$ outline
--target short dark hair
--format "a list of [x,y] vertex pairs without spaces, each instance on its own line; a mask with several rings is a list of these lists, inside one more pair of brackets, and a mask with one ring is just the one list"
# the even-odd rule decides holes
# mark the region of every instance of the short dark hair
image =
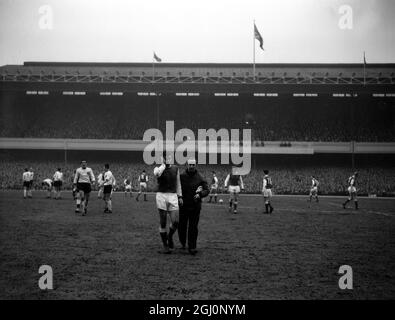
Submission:
[[263,170],[264,174],[268,174],[269,172],[269,170],[264,170],[264,172]]
[[61,171],[61,168],[59,166],[58,171]]
[[106,169],[110,169],[108,168],[110,167],[108,163],[106,163],[105,166]]

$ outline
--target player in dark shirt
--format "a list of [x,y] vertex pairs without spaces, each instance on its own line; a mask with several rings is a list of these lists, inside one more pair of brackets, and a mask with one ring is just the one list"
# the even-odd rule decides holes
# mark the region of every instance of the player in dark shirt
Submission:
[[[169,156],[164,160],[162,165],[154,169],[154,174],[157,178],[157,185],[156,202],[160,218],[160,234],[163,244],[164,249],[161,253],[171,253],[170,249],[174,248],[173,236],[178,227],[179,217],[179,204],[182,204],[182,195],[179,170],[177,167],[171,164],[171,157]],[[167,221],[167,215],[169,214],[171,223],[168,234],[166,229]]]

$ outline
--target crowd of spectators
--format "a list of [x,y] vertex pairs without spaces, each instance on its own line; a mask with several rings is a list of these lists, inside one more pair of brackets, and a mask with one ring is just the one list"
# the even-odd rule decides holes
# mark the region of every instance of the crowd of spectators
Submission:
[[[311,183],[311,175],[315,176],[320,182],[319,189],[320,194],[336,194],[345,195],[348,186],[346,181],[352,173],[349,167],[335,166],[301,166],[293,167],[280,165],[276,166],[272,165],[268,167],[273,181],[273,190],[275,194],[308,194]],[[0,189],[22,189],[22,174],[25,167],[32,167],[35,174],[34,188],[40,189],[42,181],[46,178],[51,178],[58,167],[62,168],[65,178],[64,189],[71,189],[74,170],[80,165],[76,162],[65,165],[63,163],[38,161],[26,162],[3,160],[0,164]],[[359,168],[358,189],[359,194],[375,194],[379,196],[395,195],[395,180],[394,169],[390,167],[384,168],[370,168]],[[138,183],[137,179],[142,170],[146,170],[149,177],[148,189],[153,192],[156,182],[153,173],[153,166],[148,166],[141,162],[134,161],[129,163],[123,162],[112,163],[110,168],[117,181],[117,190],[123,190],[123,182],[127,177],[132,181],[133,189],[138,191]],[[262,187],[263,167],[257,166],[247,175],[243,177],[246,193],[259,193]],[[211,182],[211,172],[215,170],[221,188],[231,167],[222,165],[202,165],[197,168],[207,180]],[[96,176],[103,171],[103,163],[89,161],[88,163]]]
[[292,99],[265,100],[241,98],[221,98],[193,97],[189,98],[173,97],[121,97],[117,98],[99,97],[31,97],[22,95],[3,101],[0,108],[0,137],[10,137],[100,139],[141,139],[147,129],[158,128],[165,133],[165,120],[174,120],[176,129],[189,128],[197,135],[198,129],[232,129],[251,128],[254,141],[313,141],[346,142],[350,141],[377,142],[395,141],[395,107],[393,103],[376,100],[361,100],[356,101],[329,99],[324,100]]

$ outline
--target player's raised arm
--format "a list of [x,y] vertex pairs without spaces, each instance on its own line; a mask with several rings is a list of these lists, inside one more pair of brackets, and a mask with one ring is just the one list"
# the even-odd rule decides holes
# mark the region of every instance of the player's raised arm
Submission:
[[228,185],[230,177],[230,174],[228,174],[225,180],[224,184],[224,188],[226,189]]
[[159,167],[155,167],[154,170],[154,174],[156,177],[160,177],[164,171],[166,167],[165,163],[161,164]]
[[243,180],[241,175],[239,178],[240,183],[240,187],[243,191],[244,189],[244,185]]
[[177,184],[176,189],[177,195],[178,197],[182,197],[182,190],[181,186],[180,173],[178,168],[177,170]]

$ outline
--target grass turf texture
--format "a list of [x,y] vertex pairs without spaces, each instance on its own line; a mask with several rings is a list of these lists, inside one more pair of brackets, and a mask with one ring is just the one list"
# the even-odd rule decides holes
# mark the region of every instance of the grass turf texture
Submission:
[[[199,224],[198,253],[195,257],[180,249],[176,233],[175,238],[176,249],[170,256],[157,253],[161,246],[158,228],[159,220],[153,193],[148,196],[149,202],[137,201],[120,193],[113,194],[113,214],[103,214],[104,202],[96,197],[97,193],[92,193],[87,217],[74,213],[75,204],[69,191],[63,192],[62,200],[46,199],[44,192],[35,192],[32,199],[22,199],[22,191],[1,191],[0,196],[0,299],[394,299],[395,292],[395,199],[359,199],[360,210],[354,211],[352,202],[345,211],[341,205],[345,198],[322,197],[318,204],[313,202],[310,208],[306,197],[276,196],[271,200],[276,210],[270,215],[262,214],[264,208],[262,196],[241,195],[237,215],[228,212],[228,195],[220,196],[224,201],[223,205],[204,203]],[[46,264],[53,268],[54,289],[43,291],[38,288],[39,267]],[[339,267],[346,264],[353,268],[354,290],[339,290]]]

